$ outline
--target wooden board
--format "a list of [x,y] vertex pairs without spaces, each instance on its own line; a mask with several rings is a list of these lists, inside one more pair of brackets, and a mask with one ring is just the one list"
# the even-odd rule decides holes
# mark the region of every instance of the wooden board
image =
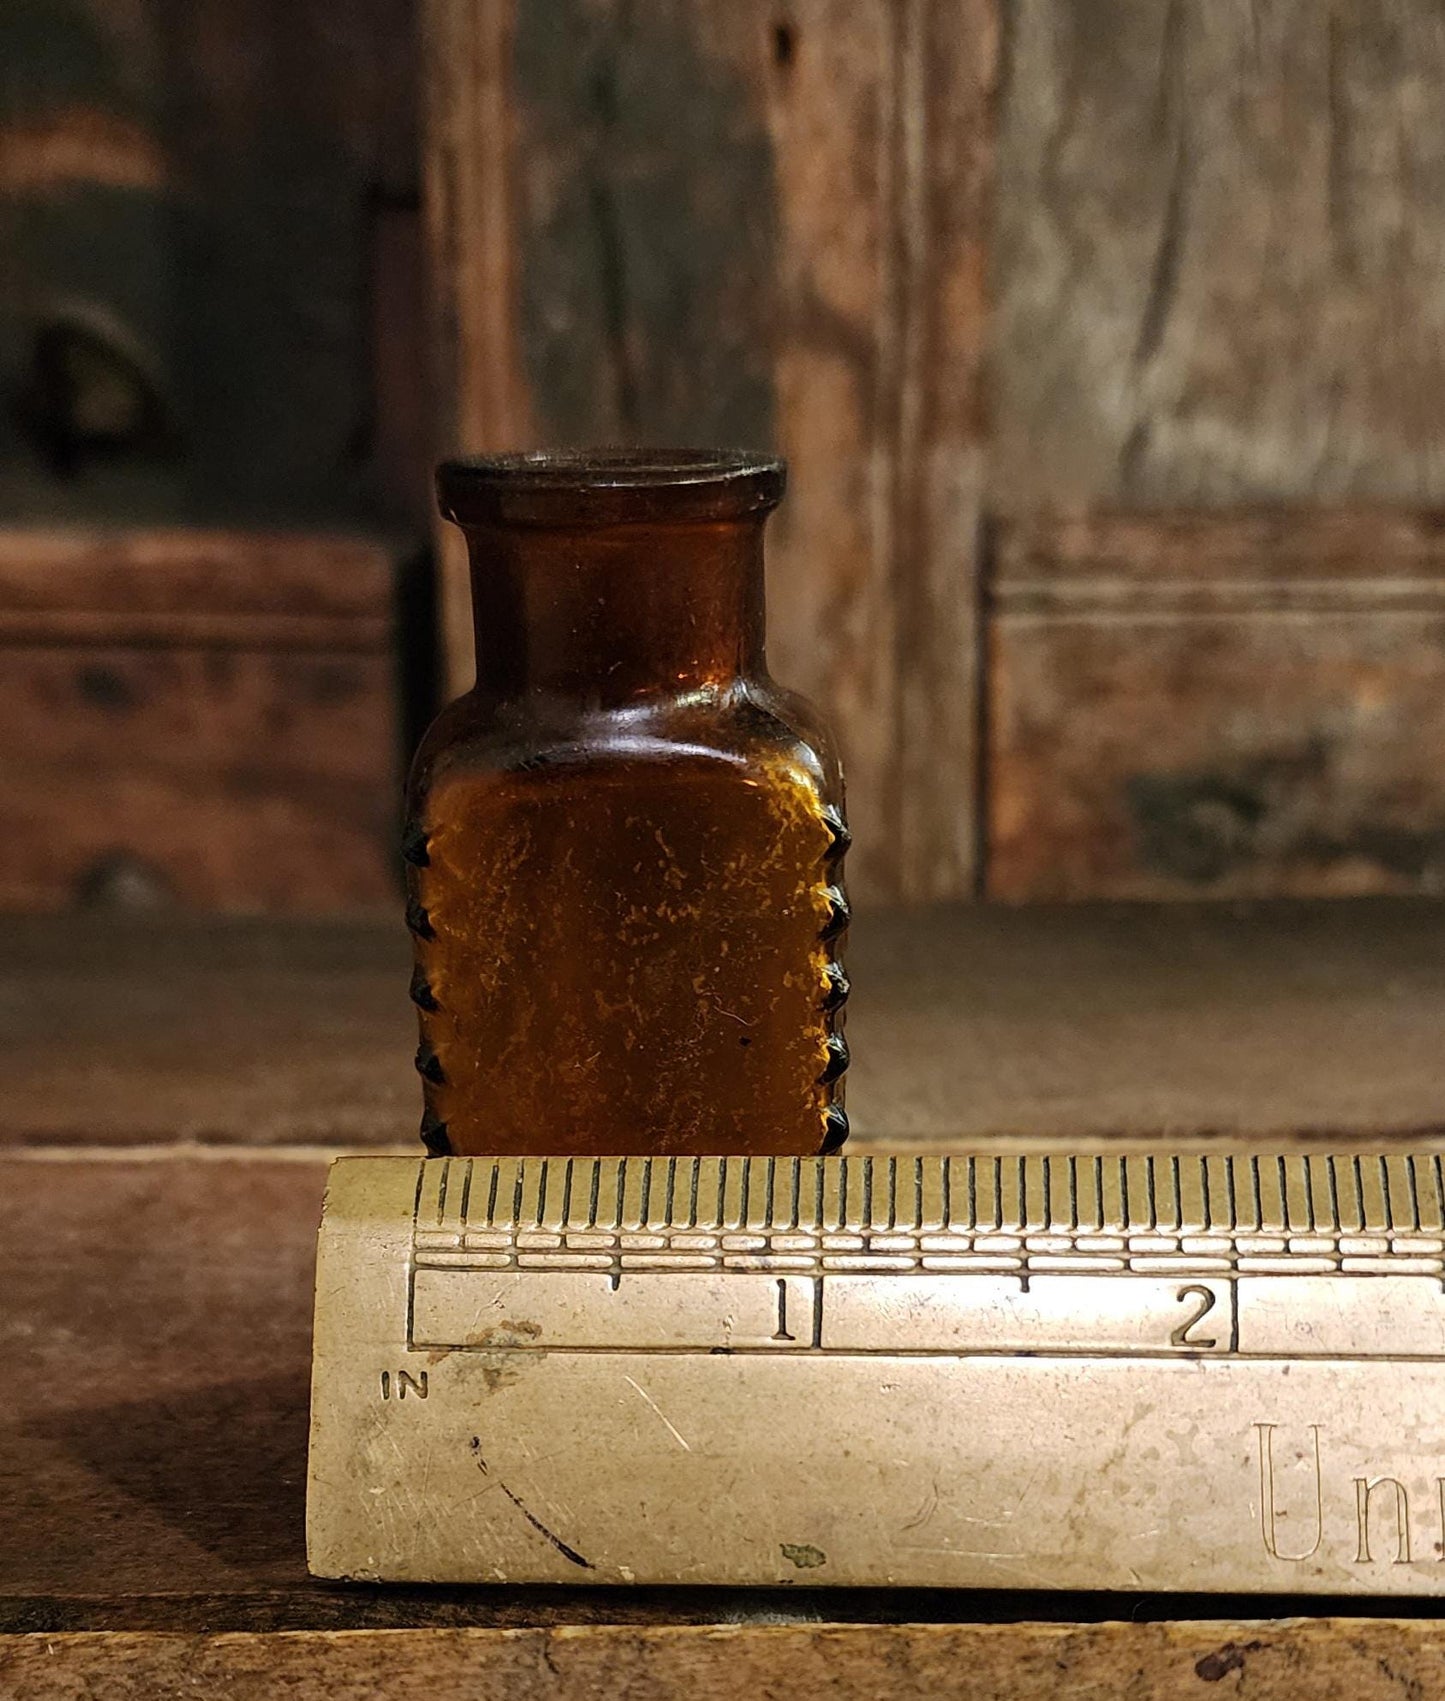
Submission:
[[113,644],[159,645],[189,641],[231,648],[383,650],[391,635],[393,551],[364,536],[293,530],[225,530],[185,527],[111,527],[0,528],[0,643]]
[[[1445,164],[1445,42],[1430,0],[1319,6],[1300,0],[1128,0],[1124,5],[1018,0],[1010,6],[997,139],[990,354],[993,404],[989,502],[1006,517],[987,637],[986,892],[1007,899],[1437,890],[1445,873],[1441,635],[1445,601],[1437,505],[1445,500],[1441,403],[1445,307],[1438,257]],[[1300,511],[1300,503],[1403,504],[1401,509]]]
[[1100,515],[1016,522],[1001,532],[991,596],[988,690],[988,892],[1005,900],[1437,891],[1445,880],[1445,529],[1435,513],[1297,510],[1238,514]]
[[323,534],[159,530],[0,532],[0,713],[8,734],[0,759],[0,794],[9,827],[0,846],[0,908],[63,908],[77,903],[150,905],[284,913],[355,908],[392,901],[397,891],[397,783],[402,754],[397,666],[391,654],[395,568],[392,550],[374,540]]
[[0,1423],[8,1538],[0,1558],[0,1595],[33,1597],[261,1590],[305,1580],[301,1548],[314,1229],[324,1164],[310,1163],[8,1163],[0,1191],[7,1351],[24,1356]]
[[1285,1622],[940,1625],[748,1624],[441,1630],[361,1634],[299,1633],[282,1638],[260,1635],[67,1635],[0,1638],[0,1680],[20,1693],[69,1698],[104,1694],[111,1701],[168,1701],[200,1692],[225,1694],[237,1701],[269,1701],[278,1693],[362,1701],[388,1688],[416,1685],[436,1701],[481,1697],[589,1701],[612,1692],[647,1701],[686,1696],[692,1701],[725,1701],[744,1689],[831,1701],[929,1701],[940,1696],[973,1701],[1048,1701],[1064,1686],[1079,1701],[1191,1701],[1219,1682],[1264,1701],[1385,1701],[1438,1695],[1445,1642],[1438,1625],[1425,1621],[1325,1619]]
[[[1213,906],[956,908],[860,917],[850,949],[851,1112],[858,1144],[912,1147],[992,1139],[1174,1141],[1232,1136],[1338,1144],[1390,1137],[1432,1142],[1441,1135],[1439,1036],[1445,1021],[1445,907],[1423,900],[1235,908]],[[412,1067],[417,1028],[406,990],[410,946],[398,917],[367,923],[156,922],[153,917],[7,921],[0,932],[0,1146],[77,1149],[155,1144],[414,1150],[422,1097]]]
[[991,494],[1011,514],[1042,504],[1222,505],[1308,498],[1434,503],[1445,499],[1440,399],[1445,378],[1445,293],[1439,259],[1445,228],[1445,45],[1434,0],[1386,0],[1366,5],[1289,0],[1011,0],[998,138],[991,361],[995,407]]
[[[465,451],[588,441],[734,442],[781,447],[793,465],[792,495],[773,524],[770,611],[774,671],[821,702],[840,733],[852,783],[853,878],[862,893],[957,897],[970,891],[973,860],[975,597],[984,198],[996,31],[990,0],[802,0],[709,7],[683,0],[571,0],[541,8],[501,0],[433,0],[426,10],[428,212],[440,295],[440,365],[450,443]],[[457,683],[470,674],[464,571],[454,540],[446,547],[446,633]]]

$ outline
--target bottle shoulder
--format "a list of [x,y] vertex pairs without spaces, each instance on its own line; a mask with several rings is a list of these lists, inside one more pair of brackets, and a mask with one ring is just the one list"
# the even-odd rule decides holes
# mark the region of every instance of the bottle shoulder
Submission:
[[602,775],[619,768],[652,768],[661,783],[683,767],[725,766],[751,784],[766,783],[769,775],[786,776],[788,784],[806,783],[823,802],[842,807],[842,777],[834,748],[818,715],[804,699],[767,681],[728,691],[647,702],[621,709],[590,713],[571,704],[535,699],[493,706],[470,693],[447,706],[428,729],[413,761],[409,790],[415,801],[441,784],[470,779],[483,783],[490,777],[532,775],[544,783],[548,776]]

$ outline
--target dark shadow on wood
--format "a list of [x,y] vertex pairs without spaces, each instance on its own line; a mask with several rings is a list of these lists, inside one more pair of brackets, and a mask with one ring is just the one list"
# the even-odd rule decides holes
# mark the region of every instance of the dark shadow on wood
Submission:
[[[46,1414],[43,1438],[61,1446],[90,1471],[141,1504],[206,1551],[239,1570],[294,1560],[298,1579],[304,1574],[304,1516],[309,1387],[304,1371],[267,1378],[229,1382],[176,1393],[159,1392],[150,1399]],[[224,1341],[216,1342],[217,1356],[224,1359]]]

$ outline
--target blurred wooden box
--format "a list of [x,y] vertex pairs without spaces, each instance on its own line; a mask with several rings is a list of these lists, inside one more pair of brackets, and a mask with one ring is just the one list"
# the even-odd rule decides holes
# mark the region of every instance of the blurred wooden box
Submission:
[[393,646],[393,555],[382,542],[348,535],[177,530],[0,532],[0,820],[0,906],[11,909],[56,909],[79,903],[166,904],[252,912],[320,911],[389,903],[394,899],[393,854],[401,737]]
[[1437,511],[1326,506],[1249,511],[1038,515],[1001,526],[987,614],[987,895],[1010,901],[1106,898],[1329,896],[1440,891],[1445,884],[1445,524]]

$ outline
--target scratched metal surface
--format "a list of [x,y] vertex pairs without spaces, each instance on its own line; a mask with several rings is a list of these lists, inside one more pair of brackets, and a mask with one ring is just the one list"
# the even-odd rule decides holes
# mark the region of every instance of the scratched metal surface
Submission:
[[1425,1595],[1442,1592],[1445,1543],[1445,1177],[1435,1154],[1235,1154],[859,1156],[835,1160],[343,1159],[331,1171],[318,1274],[308,1532],[312,1567],[322,1576],[377,1580],[1090,1589]]

